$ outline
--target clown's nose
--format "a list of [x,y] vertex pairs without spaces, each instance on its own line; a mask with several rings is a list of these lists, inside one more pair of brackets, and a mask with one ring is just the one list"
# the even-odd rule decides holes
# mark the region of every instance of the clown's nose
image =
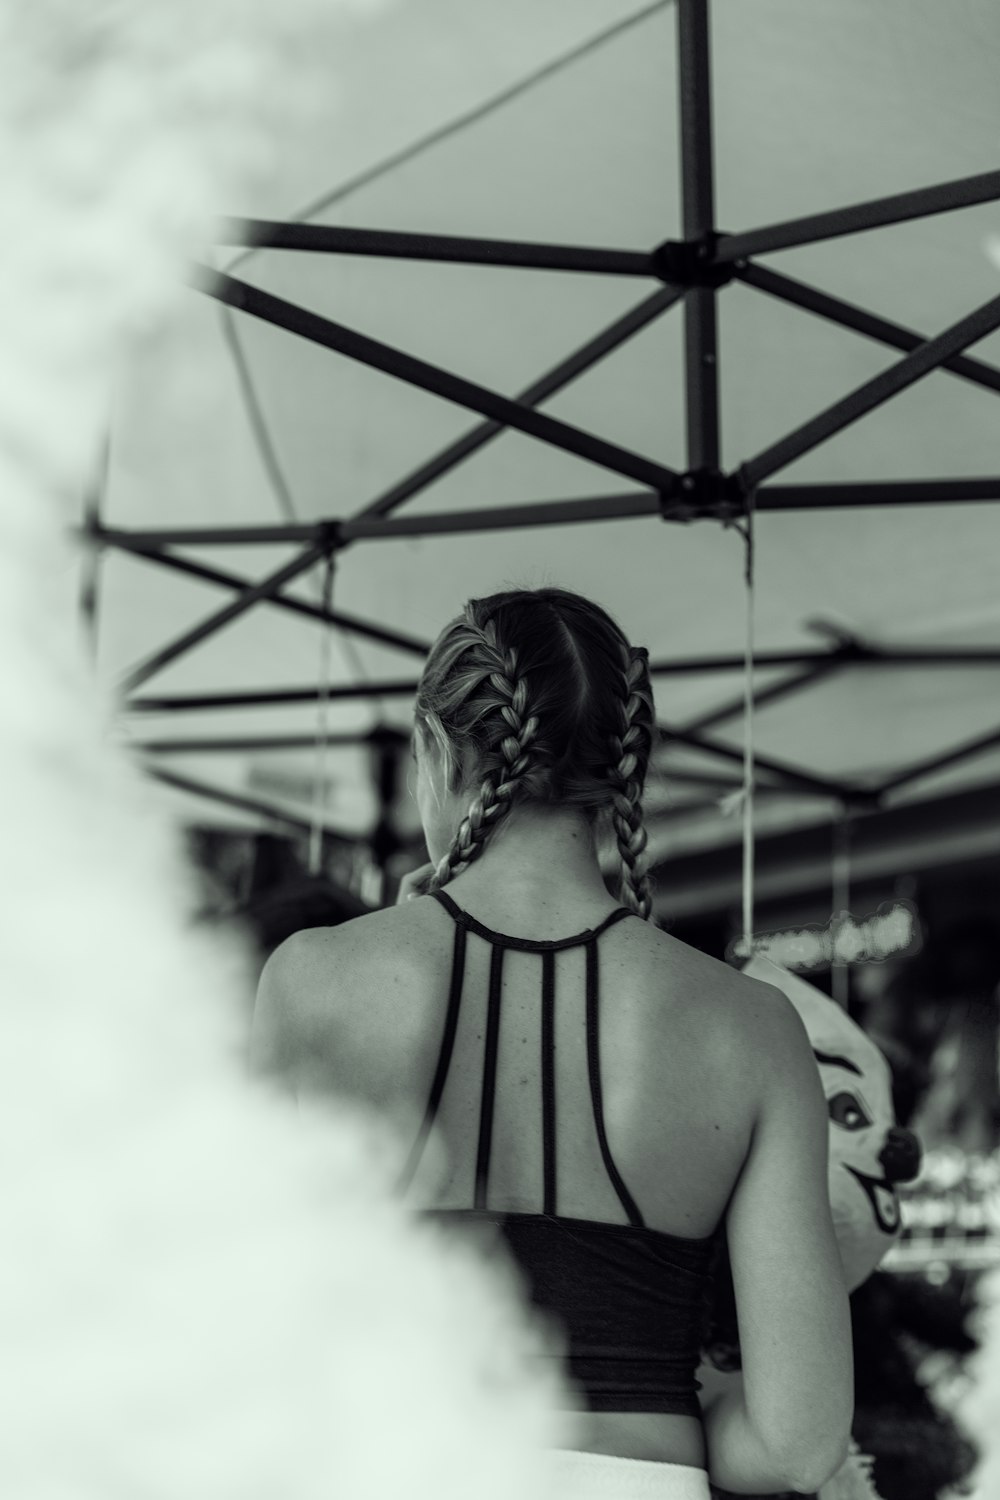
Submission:
[[911,1131],[901,1127],[894,1126],[889,1129],[879,1159],[887,1179],[894,1183],[911,1181],[918,1175],[922,1157],[922,1148],[918,1137]]

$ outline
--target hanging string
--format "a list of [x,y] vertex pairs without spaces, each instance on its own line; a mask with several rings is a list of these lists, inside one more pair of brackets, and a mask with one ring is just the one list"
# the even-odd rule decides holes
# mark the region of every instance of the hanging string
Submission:
[[747,494],[747,505],[745,526],[731,520],[725,524],[736,529],[744,539],[745,549],[744,577],[746,592],[744,698],[744,743],[743,778],[740,789],[720,799],[719,806],[724,815],[731,816],[742,810],[742,935],[737,947],[748,960],[755,952],[754,929],[754,676],[755,641],[754,632],[755,580],[754,522],[755,512],[755,495],[751,489]]
[[744,691],[744,752],[742,793],[743,831],[742,911],[744,945],[748,959],[754,952],[754,668],[755,643],[754,634],[755,574],[754,532],[755,494],[751,489],[747,496],[746,528],[743,532],[745,543],[746,631]]
[[[319,663],[318,669],[316,767],[310,835],[308,867],[310,876],[318,876],[322,870],[324,816],[327,798],[329,733],[328,713],[331,676],[332,627],[324,622],[321,628]],[[335,567],[333,551],[327,554],[323,567],[322,584],[322,607],[327,614],[331,611]]]

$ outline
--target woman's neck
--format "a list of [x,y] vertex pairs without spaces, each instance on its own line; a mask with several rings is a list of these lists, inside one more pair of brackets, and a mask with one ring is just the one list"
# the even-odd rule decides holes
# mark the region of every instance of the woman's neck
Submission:
[[597,856],[593,829],[582,815],[566,810],[522,808],[515,808],[488,842],[482,854],[455,879],[463,891],[474,899],[480,892],[494,902],[500,901],[514,909],[544,909],[574,901],[607,901],[608,895]]

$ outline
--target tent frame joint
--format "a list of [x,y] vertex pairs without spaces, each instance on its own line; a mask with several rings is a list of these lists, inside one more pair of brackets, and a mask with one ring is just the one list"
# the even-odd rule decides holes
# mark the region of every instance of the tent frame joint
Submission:
[[688,470],[679,477],[679,488],[671,492],[659,491],[659,506],[661,519],[665,521],[685,523],[695,520],[712,519],[731,525],[745,515],[747,510],[746,495],[737,475],[728,475],[708,466]]
[[339,519],[325,519],[318,523],[316,529],[316,542],[320,549],[324,558],[328,558],[343,550],[350,544],[351,538],[345,535],[343,521]]
[[665,240],[651,252],[651,264],[654,274],[665,283],[688,288],[703,288],[718,289],[726,285],[746,268],[746,262],[721,262],[716,259],[716,247],[721,235],[712,230],[701,235],[683,240]]

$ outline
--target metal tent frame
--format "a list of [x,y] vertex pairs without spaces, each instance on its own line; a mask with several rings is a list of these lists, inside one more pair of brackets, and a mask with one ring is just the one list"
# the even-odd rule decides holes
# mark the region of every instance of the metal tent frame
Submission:
[[[631,276],[659,285],[635,307],[555,365],[512,399],[221,272],[196,265],[192,285],[221,303],[469,410],[483,420],[351,516],[301,524],[126,530],[103,526],[92,504],[84,530],[97,547],[114,548],[232,592],[231,601],[133,667],[123,679],[124,709],[134,715],[309,702],[320,696],[317,687],[158,697],[141,692],[158,673],[247,611],[260,605],[280,608],[421,657],[429,643],[282,592],[292,581],[354,544],[394,538],[652,517],[680,525],[706,518],[731,527],[755,512],[1000,501],[1000,476],[946,480],[783,485],[771,481],[788,465],[937,369],[1000,393],[1000,368],[966,356],[964,350],[1000,326],[1000,295],[931,337],[756,263],[755,256],[1000,199],[1000,170],[730,235],[715,225],[709,0],[677,0],[683,238],[638,251],[251,220],[224,220],[217,241],[230,246],[539,269],[572,274]],[[902,353],[899,360],[728,473],[720,469],[718,297],[733,280]],[[682,473],[539,411],[539,406],[676,305],[683,307],[687,450]],[[407,502],[508,428],[590,461],[642,487],[593,497],[412,516],[400,513]],[[1000,650],[890,650],[850,635],[834,633],[829,649],[757,655],[756,666],[790,668],[790,675],[753,695],[757,705],[794,693],[837,671],[960,666],[1000,667]],[[901,768],[875,785],[824,778],[802,767],[756,756],[763,791],[782,789],[834,800],[848,813],[881,810],[891,792],[1000,744],[1000,725],[994,732]],[[179,556],[173,548],[278,543],[296,546],[292,560],[256,581]],[[742,756],[705,731],[743,711],[742,697],[686,725],[660,724],[664,737],[731,764]],[[142,745],[148,753],[314,747],[313,737],[277,736],[268,738],[160,739]],[[299,827],[302,822],[278,808],[154,768],[163,780]],[[653,675],[741,670],[743,658],[713,657],[652,661]],[[325,696],[358,699],[413,694],[417,682],[393,680],[334,687]],[[690,772],[687,779],[716,787],[738,785]],[[333,737],[359,744],[371,736]]]

